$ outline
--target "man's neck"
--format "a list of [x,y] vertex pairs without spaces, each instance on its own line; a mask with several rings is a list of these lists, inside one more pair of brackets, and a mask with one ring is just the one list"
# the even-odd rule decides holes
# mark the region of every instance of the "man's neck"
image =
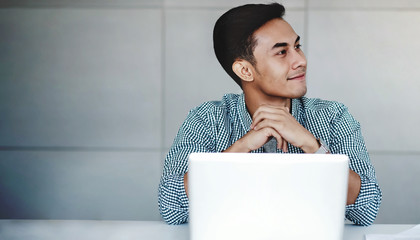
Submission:
[[270,96],[266,96],[247,94],[245,92],[245,103],[249,113],[252,119],[254,112],[262,105],[266,105],[282,107],[287,107],[291,110],[291,100],[290,98],[286,98]]

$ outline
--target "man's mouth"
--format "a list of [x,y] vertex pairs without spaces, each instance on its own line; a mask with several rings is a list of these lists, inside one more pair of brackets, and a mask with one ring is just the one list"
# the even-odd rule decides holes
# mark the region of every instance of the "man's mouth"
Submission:
[[304,80],[305,78],[305,73],[302,73],[295,75],[291,77],[288,77],[287,80]]

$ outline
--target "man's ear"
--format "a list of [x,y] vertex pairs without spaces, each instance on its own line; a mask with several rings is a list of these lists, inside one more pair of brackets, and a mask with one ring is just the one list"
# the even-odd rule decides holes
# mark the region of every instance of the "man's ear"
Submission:
[[252,64],[245,60],[241,59],[239,59],[234,62],[232,66],[232,69],[236,75],[242,79],[243,81],[250,82],[254,80],[253,69]]

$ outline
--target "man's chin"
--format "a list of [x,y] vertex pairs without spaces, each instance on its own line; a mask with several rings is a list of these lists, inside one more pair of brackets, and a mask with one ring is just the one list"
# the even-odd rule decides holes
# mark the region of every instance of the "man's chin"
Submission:
[[291,94],[290,98],[294,99],[296,98],[300,98],[306,95],[307,91],[307,90],[306,86],[305,88],[298,91],[292,94]]

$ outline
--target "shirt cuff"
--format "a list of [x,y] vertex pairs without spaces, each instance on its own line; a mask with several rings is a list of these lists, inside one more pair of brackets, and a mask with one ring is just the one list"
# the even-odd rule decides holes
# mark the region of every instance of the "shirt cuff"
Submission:
[[182,175],[173,175],[162,178],[159,190],[159,202],[160,212],[163,219],[169,224],[180,224],[184,223],[188,221],[188,206],[189,208],[188,198],[185,191],[184,183],[184,179]]
[[354,204],[348,205],[346,207],[346,218],[358,225],[364,225],[366,226],[372,224],[376,217],[379,208],[381,197],[381,193],[378,186],[376,182],[371,182],[369,178],[361,174],[361,188],[358,196]]

